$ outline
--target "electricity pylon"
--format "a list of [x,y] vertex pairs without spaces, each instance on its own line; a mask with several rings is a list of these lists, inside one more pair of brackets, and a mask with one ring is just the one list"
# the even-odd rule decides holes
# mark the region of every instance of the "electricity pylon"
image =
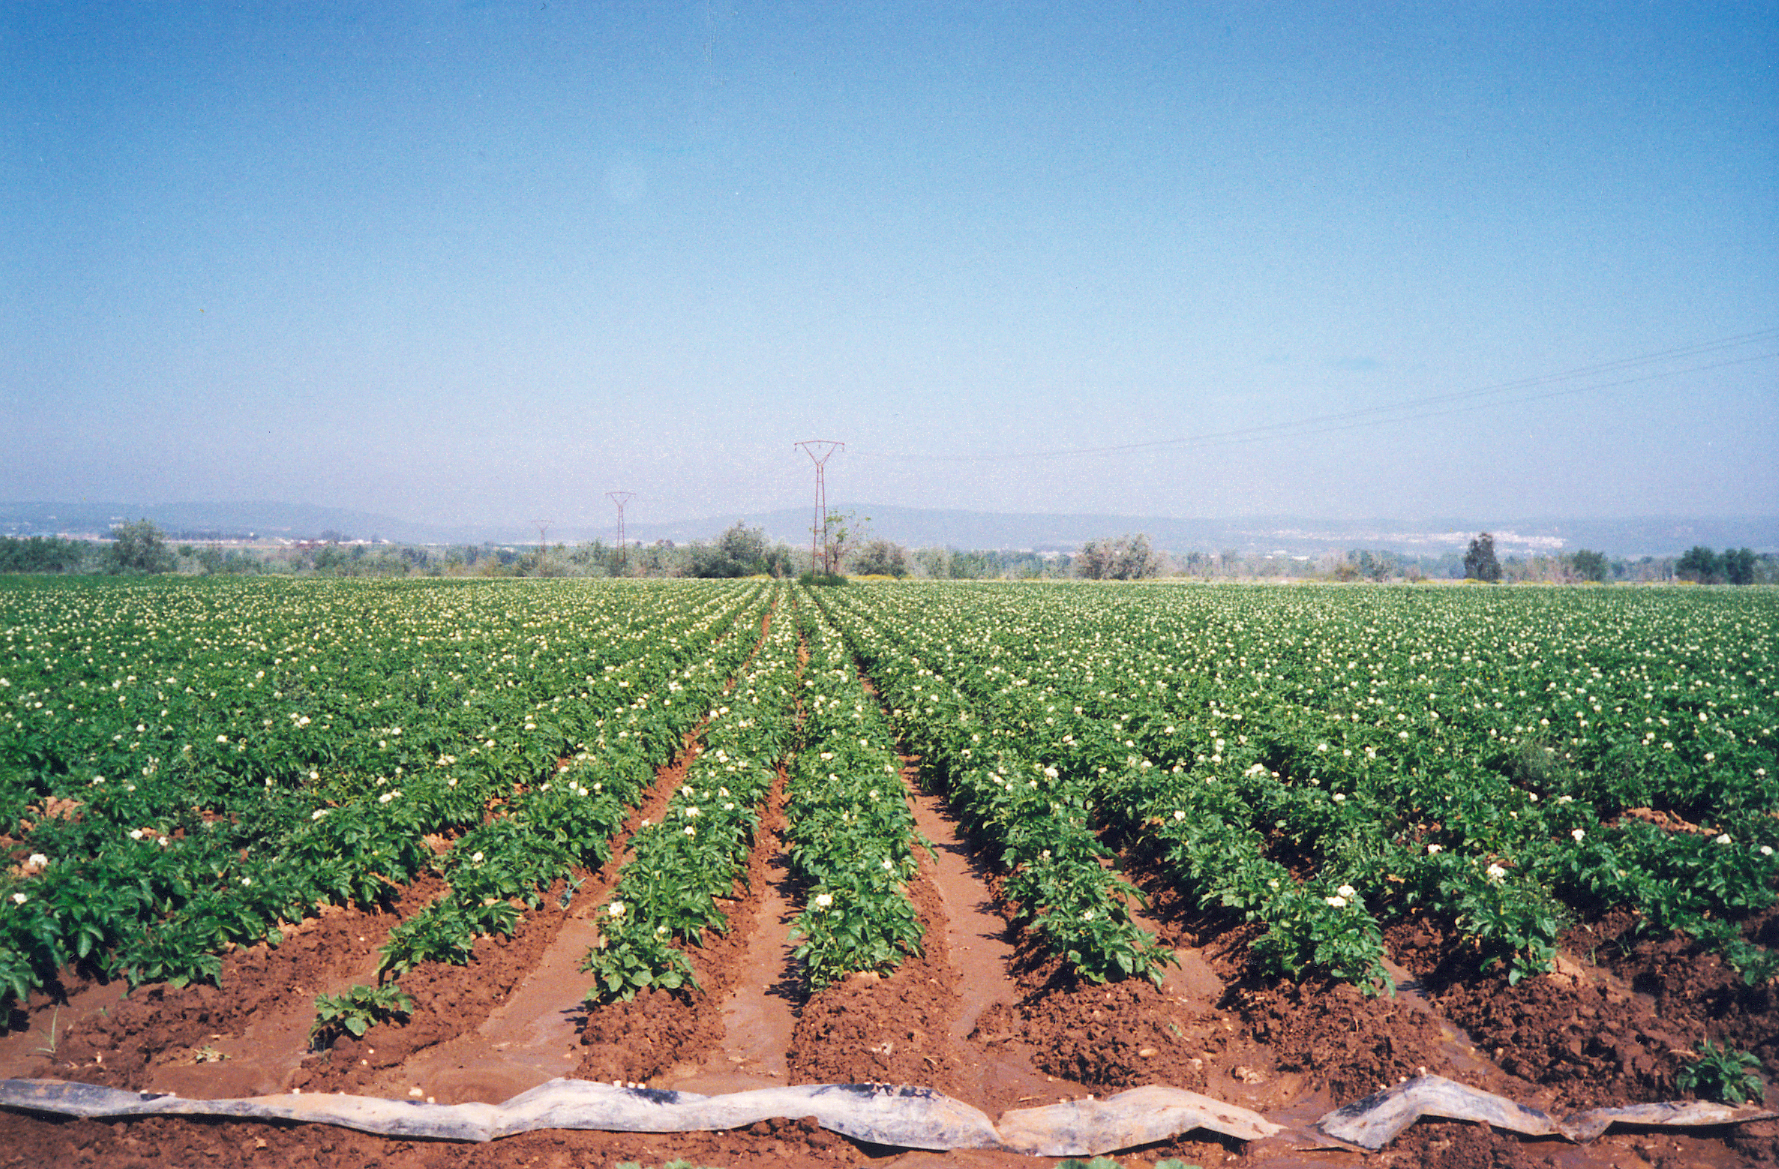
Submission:
[[793,444],[811,457],[816,469],[816,518],[812,530],[812,571],[820,564],[822,573],[831,575],[838,569],[833,552],[827,541],[827,508],[825,496],[825,463],[835,451],[844,449],[845,443],[831,440],[807,440]]
[[627,566],[627,558],[624,513],[626,502],[635,497],[635,493],[624,491],[613,491],[606,493],[616,506],[617,512],[617,544],[619,555],[619,575]]

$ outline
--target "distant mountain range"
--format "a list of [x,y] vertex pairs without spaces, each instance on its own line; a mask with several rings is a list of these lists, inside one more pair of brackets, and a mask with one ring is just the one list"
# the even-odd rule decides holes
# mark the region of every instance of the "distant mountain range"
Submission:
[[[1435,556],[1464,549],[1477,531],[1493,531],[1501,555],[1521,555],[1589,548],[1612,556],[1675,555],[1699,543],[1716,549],[1748,546],[1759,552],[1779,552],[1779,516],[1751,517],[1577,519],[1573,518],[1316,520],[1297,517],[1198,519],[1110,515],[1010,514],[859,504],[836,509],[857,515],[868,534],[912,547],[1073,552],[1089,539],[1142,532],[1157,549],[1178,553],[1205,551],[1314,556],[1325,552],[1360,549]],[[149,518],[176,540],[312,540],[326,537],[424,544],[472,543],[535,544],[537,532],[527,525],[461,526],[427,525],[360,511],[263,501],[154,504],[37,502],[0,503],[0,535],[100,536],[117,523]],[[763,529],[769,538],[800,546],[808,542],[812,510],[802,508],[763,513],[733,513],[660,523],[631,521],[625,533],[632,542],[711,540],[735,522]],[[549,530],[550,543],[615,539],[613,526],[583,529],[565,525]]]

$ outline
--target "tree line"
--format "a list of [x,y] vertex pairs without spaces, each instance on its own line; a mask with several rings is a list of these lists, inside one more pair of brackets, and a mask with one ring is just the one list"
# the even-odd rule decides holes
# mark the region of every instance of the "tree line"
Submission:
[[1220,550],[1172,554],[1155,550],[1144,533],[1090,539],[1077,552],[913,548],[869,535],[868,520],[830,515],[829,542],[813,565],[810,548],[769,540],[763,531],[738,522],[714,540],[615,547],[597,540],[573,545],[412,545],[354,541],[342,533],[274,548],[173,542],[149,520],[115,526],[108,541],[76,540],[50,536],[0,537],[0,574],[236,575],[569,577],[687,577],[798,576],[831,563],[849,575],[895,578],[1136,580],[1165,577],[1205,580],[1312,580],[1366,582],[1469,579],[1487,583],[1690,582],[1735,585],[1779,582],[1779,557],[1743,548],[1719,551],[1700,545],[1677,557],[1614,558],[1588,549],[1545,555],[1499,556],[1491,532],[1473,537],[1466,552],[1415,556],[1384,550],[1352,549],[1313,557]]

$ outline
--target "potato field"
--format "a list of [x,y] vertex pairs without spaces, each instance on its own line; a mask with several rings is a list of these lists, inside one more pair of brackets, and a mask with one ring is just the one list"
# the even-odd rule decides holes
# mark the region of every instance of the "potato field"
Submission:
[[[1428,1116],[1375,1152],[1318,1136],[1318,1117],[1425,1074],[1549,1112],[1694,1099],[1761,1106],[1779,1071],[1779,594],[1750,589],[906,582],[809,589],[779,581],[0,581],[0,1076],[213,1100],[336,1093],[442,1105],[498,1103],[559,1077],[713,1096],[800,1084],[913,1084],[996,1115],[1161,1084],[1257,1113],[1284,1130],[1261,1140],[1200,1129],[1110,1152],[1119,1165],[1757,1165],[1779,1160],[1779,1121],[1615,1128],[1589,1145]],[[0,1113],[0,1164],[113,1165],[1055,1165],[1009,1148],[924,1152],[842,1135],[799,1115],[681,1134],[543,1128],[486,1144],[393,1137],[294,1121],[68,1118],[14,1106]]]

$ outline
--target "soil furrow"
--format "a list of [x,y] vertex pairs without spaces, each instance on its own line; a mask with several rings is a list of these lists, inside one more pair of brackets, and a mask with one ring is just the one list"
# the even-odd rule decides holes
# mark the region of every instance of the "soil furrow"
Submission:
[[[724,1044],[723,994],[744,975],[748,952],[772,880],[771,859],[777,852],[782,815],[784,774],[781,767],[766,802],[760,828],[750,852],[747,872],[724,911],[725,931],[704,930],[698,946],[686,949],[699,989],[643,992],[631,1001],[605,1004],[587,1011],[581,1029],[579,1056],[573,1074],[582,1079],[644,1083],[659,1082],[663,1077],[695,1076],[705,1057]],[[615,886],[629,857],[628,842],[644,818],[658,822],[700,748],[695,738],[704,729],[701,723],[675,768],[671,782],[658,782],[639,814],[627,825],[624,849],[615,848],[611,861],[602,869],[600,890],[584,904],[595,905]],[[748,659],[750,663],[764,645],[777,611],[773,607],[762,617],[759,641]],[[724,694],[731,692],[748,667],[744,664],[724,687]],[[783,1073],[782,1058],[775,1068],[761,1065],[761,1071]]]
[[[977,1019],[995,1004],[1011,1007],[1018,991],[1007,975],[1014,950],[975,861],[937,798],[912,791],[917,827],[934,844],[934,855],[917,850],[918,873],[909,890],[924,929],[923,954],[907,959],[890,975],[856,974],[813,995],[801,1010],[792,1056],[796,1079],[812,1082],[880,1081],[929,1085],[994,1114],[1005,1109],[1085,1096],[1091,1089],[1039,1070],[1030,1046],[1012,1037],[984,1037],[977,1030]],[[903,780],[912,787],[918,765],[906,759]]]
[[[10,1036],[0,1059],[0,1074],[41,1075],[134,1089],[150,1089],[211,1097],[282,1091],[305,1056],[316,994],[337,992],[374,978],[378,948],[396,924],[426,907],[446,890],[442,881],[425,876],[401,891],[391,911],[328,907],[317,916],[287,927],[285,940],[276,948],[263,944],[231,951],[224,959],[220,987],[203,984],[179,988],[154,983],[124,995],[121,981],[76,992],[69,1010],[52,1005],[34,1012],[44,1017],[31,1034]],[[52,1056],[36,1030],[39,1024],[46,1033],[53,1018],[59,1031]]]
[[585,1046],[574,1074],[591,1080],[652,1083],[689,1064],[696,1066],[704,1054],[721,1046],[724,1034],[719,998],[734,982],[757,915],[762,891],[758,887],[736,890],[736,899],[726,908],[727,932],[704,931],[699,946],[686,948],[700,989],[686,988],[676,991],[645,990],[630,1001],[605,1004],[589,1010],[580,1040]]
[[[1293,982],[1261,974],[1248,949],[1257,927],[1199,908],[1135,847],[1119,863],[1151,900],[1131,913],[1180,959],[1162,982],[1084,983],[1012,926],[992,860],[976,852],[942,798],[918,790],[918,760],[904,756],[902,778],[931,854],[921,849],[909,891],[925,931],[924,952],[886,975],[855,975],[809,996],[788,933],[802,894],[784,862],[785,774],[782,765],[766,800],[744,878],[723,903],[728,928],[687,949],[703,992],[653,993],[588,1012],[579,960],[599,934],[594,914],[613,889],[642,820],[659,820],[700,750],[701,723],[656,777],[613,840],[613,857],[566,896],[526,913],[514,938],[480,938],[469,967],[423,966],[400,980],[417,1001],[412,1020],[306,1055],[314,995],[374,981],[378,950],[392,926],[445,891],[436,875],[419,878],[387,913],[332,908],[287,930],[284,944],[228,953],[221,988],[148,986],[121,998],[121,987],[70,977],[66,1002],[36,1001],[0,1039],[0,1075],[53,1077],[207,1097],[338,1089],[403,1098],[414,1088],[439,1102],[498,1101],[559,1074],[716,1093],[788,1083],[875,1080],[930,1085],[991,1114],[1152,1083],[1198,1090],[1303,1129],[1325,1111],[1423,1069],[1554,1110],[1675,1096],[1674,1076],[1701,1037],[1731,1042],[1773,1060],[1779,1045],[1774,983],[1751,987],[1696,939],[1640,936],[1630,909],[1573,927],[1555,971],[1510,985],[1447,927],[1414,914],[1385,931],[1396,996],[1372,998],[1328,981]],[[443,1167],[658,1163],[680,1157],[730,1169],[1054,1165],[1001,1152],[909,1153],[862,1146],[794,1119],[732,1132],[663,1135],[541,1131],[482,1146],[391,1140],[331,1128],[153,1118],[128,1123],[54,1120],[0,1113],[0,1164]],[[1478,1125],[1426,1119],[1378,1155],[1186,1138],[1118,1156],[1131,1169],[1171,1156],[1190,1164],[1300,1169],[1681,1166],[1715,1169],[1779,1162],[1779,1123],[1711,1132],[1616,1131],[1590,1147],[1518,1139]],[[1779,909],[1744,922],[1749,941],[1779,945]],[[757,623],[762,645],[777,612],[769,608]]]
[[699,956],[700,980],[716,1008],[721,1027],[721,1041],[705,1052],[684,1053],[680,1061],[655,1081],[656,1086],[712,1094],[787,1083],[787,1058],[801,989],[789,935],[795,897],[781,849],[785,817],[785,772],[781,766],[768,795],[759,834],[749,857],[745,895],[728,911],[732,961],[719,971],[713,954]]

